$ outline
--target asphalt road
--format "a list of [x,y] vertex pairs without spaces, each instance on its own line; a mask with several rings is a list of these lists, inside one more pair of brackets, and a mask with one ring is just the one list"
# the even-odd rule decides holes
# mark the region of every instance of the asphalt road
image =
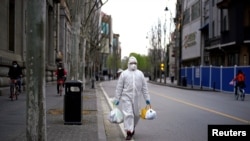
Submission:
[[[249,128],[250,114],[250,99],[249,95],[246,96],[245,101],[235,101],[233,94],[220,92],[206,91],[200,91],[188,90],[152,84],[149,83],[148,85],[151,98],[151,103],[152,107],[157,113],[157,118],[154,120],[140,120],[140,121],[135,130],[134,140],[139,141],[150,141],[154,140],[161,141],[206,141],[208,138],[208,125],[248,125]],[[115,94],[116,80],[110,81],[105,81],[101,83],[104,92],[108,98],[112,98]],[[141,100],[141,106],[145,105],[144,100]],[[124,130],[122,124],[120,127]]]

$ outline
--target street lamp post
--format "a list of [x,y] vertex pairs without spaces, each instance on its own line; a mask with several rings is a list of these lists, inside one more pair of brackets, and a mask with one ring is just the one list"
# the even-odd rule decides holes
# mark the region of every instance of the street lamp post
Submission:
[[[166,84],[167,71],[168,67],[166,66],[168,65],[167,62],[168,64],[167,60],[168,58],[166,57],[170,57],[168,55],[168,49],[166,45],[166,15],[165,17],[165,22],[164,27],[165,25],[164,30],[164,65],[165,63],[164,70],[164,84]],[[168,11],[168,7],[167,7],[163,10]]]
[[180,19],[179,24],[180,24],[179,29],[179,37],[180,35],[179,40],[179,54],[178,58],[179,56],[178,63],[178,76],[179,74],[178,83],[179,87],[181,84],[181,71],[182,57],[182,19]]
[[[163,10],[171,12],[170,13],[170,18],[169,22],[170,22],[168,39],[169,39],[168,45],[167,46],[165,41],[166,39],[166,29],[164,31],[164,36],[165,34],[164,41],[164,54],[165,52],[164,58],[165,68],[164,72],[165,76],[164,82],[166,85],[166,76],[169,76],[170,68],[169,63],[170,57],[169,53],[171,44],[170,42],[171,42],[170,38],[171,34],[171,24],[172,20],[171,22],[172,15],[171,11],[167,8],[169,7],[167,7]],[[166,15],[165,18],[165,24],[164,26],[166,27]]]

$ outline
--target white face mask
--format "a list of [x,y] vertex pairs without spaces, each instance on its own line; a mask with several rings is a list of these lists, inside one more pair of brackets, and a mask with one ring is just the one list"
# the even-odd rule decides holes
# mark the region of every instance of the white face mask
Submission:
[[137,69],[137,65],[135,64],[130,64],[130,69],[134,71],[135,70]]
[[16,68],[18,66],[16,64],[12,66]]

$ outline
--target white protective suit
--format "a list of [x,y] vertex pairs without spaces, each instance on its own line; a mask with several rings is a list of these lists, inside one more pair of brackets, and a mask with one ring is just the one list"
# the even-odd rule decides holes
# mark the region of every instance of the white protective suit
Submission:
[[148,100],[150,101],[150,97],[148,93],[148,90],[146,81],[143,73],[139,70],[137,70],[137,65],[133,64],[130,63],[133,62],[137,63],[137,62],[136,58],[132,56],[132,57],[129,58],[128,63],[128,69],[124,70],[120,75],[116,88],[115,96],[114,100],[119,101],[121,101],[122,107],[122,111],[124,115],[124,127],[125,131],[128,131],[133,132],[134,128],[137,124],[140,118],[140,108],[139,101],[143,95],[145,101]]

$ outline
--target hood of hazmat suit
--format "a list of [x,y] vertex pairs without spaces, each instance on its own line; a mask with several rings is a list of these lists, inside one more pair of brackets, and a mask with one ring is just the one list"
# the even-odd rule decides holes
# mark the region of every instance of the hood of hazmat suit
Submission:
[[114,99],[120,101],[121,101],[122,107],[122,111],[124,115],[124,129],[127,131],[133,131],[140,118],[140,115],[139,117],[141,98],[143,97],[145,103],[145,100],[150,100],[150,97],[148,93],[147,83],[144,76],[143,72],[137,69],[137,60],[135,57],[131,56],[128,61],[128,68],[122,72],[118,80],[118,82],[116,88],[115,95]]

